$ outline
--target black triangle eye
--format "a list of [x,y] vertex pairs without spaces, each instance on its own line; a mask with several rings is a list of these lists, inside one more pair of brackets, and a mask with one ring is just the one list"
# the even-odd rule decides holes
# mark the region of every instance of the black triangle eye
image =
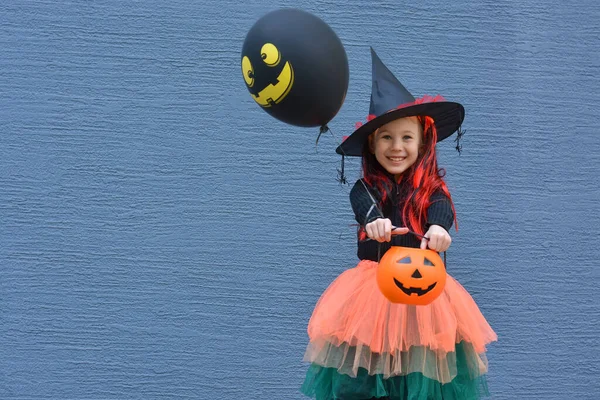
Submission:
[[397,261],[398,264],[411,264],[411,259],[410,257],[406,257],[402,259]]
[[434,266],[434,265],[429,259],[425,258],[424,259],[424,265],[427,266]]

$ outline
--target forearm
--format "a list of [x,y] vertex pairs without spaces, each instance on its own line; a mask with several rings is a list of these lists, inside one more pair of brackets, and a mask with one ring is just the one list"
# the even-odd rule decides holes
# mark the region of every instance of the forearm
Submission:
[[431,199],[431,203],[427,210],[427,222],[426,229],[433,225],[438,225],[442,227],[447,231],[451,230],[454,220],[454,214],[451,201],[447,196],[439,192],[433,195]]
[[368,191],[367,187],[359,179],[355,184],[350,193],[350,200],[352,208],[354,212],[356,221],[360,224],[364,226],[368,223],[383,217],[375,199]]

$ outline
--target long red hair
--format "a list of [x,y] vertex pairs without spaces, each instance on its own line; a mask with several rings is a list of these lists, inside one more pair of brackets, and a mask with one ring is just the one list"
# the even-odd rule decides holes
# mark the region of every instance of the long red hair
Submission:
[[[437,132],[433,119],[427,116],[418,118],[422,128],[421,146],[417,160],[403,175],[400,179],[408,185],[408,192],[401,214],[404,222],[409,229],[422,235],[425,233],[423,229],[427,220],[427,209],[430,205],[430,199],[433,193],[440,190],[449,198],[455,216],[454,221],[457,230],[458,228],[455,209],[450,193],[443,179],[446,171],[442,168],[438,168],[435,146],[437,142]],[[378,192],[380,201],[379,208],[385,203],[393,186],[392,178],[379,163],[371,152],[368,143],[363,148],[362,164],[364,181]]]

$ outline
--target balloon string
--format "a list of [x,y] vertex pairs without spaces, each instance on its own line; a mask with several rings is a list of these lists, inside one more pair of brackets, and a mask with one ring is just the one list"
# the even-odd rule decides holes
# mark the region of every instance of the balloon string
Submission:
[[323,124],[320,128],[318,137],[317,137],[315,145],[317,145],[320,138],[325,132],[330,132],[333,138],[336,143],[338,148],[340,148],[342,155],[341,169],[338,169],[338,181],[342,184],[347,184],[347,180],[345,176],[345,158],[347,155],[341,146],[341,144],[327,124]]
[[[424,239],[428,241],[431,239],[427,237],[426,237],[415,232],[409,230],[407,233],[413,234],[421,239]],[[367,239],[360,241],[362,242],[366,242],[371,241],[374,239],[368,238]]]
[[[407,233],[413,234],[421,239],[429,240],[431,239],[427,237],[416,232],[409,230]],[[362,240],[362,242],[365,242],[373,240],[374,239],[367,238],[369,239]],[[362,225],[356,224],[352,224],[349,226],[357,226],[362,227]],[[392,230],[400,228],[398,227],[392,226]]]
[[[410,230],[406,233],[409,233],[414,235],[422,239],[424,239],[428,241],[431,239],[427,237],[416,232]],[[444,251],[444,265],[447,270],[447,253],[448,252]],[[380,261],[381,257],[381,253],[380,255],[381,247],[381,243],[378,243],[378,258]],[[359,242],[364,242],[373,241],[373,239],[369,238],[368,238],[364,240],[360,240]],[[362,225],[356,224],[351,224],[351,226],[360,226]],[[393,226],[391,230],[399,228],[394,226]]]
[[319,145],[318,144],[318,142],[323,133],[327,133],[325,132],[330,131],[329,127],[325,124],[320,127],[319,134],[316,140],[315,146]]

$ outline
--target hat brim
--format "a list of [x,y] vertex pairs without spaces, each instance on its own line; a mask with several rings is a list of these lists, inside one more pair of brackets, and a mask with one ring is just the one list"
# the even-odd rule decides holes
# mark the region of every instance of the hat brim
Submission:
[[439,142],[452,135],[460,126],[464,120],[465,112],[464,108],[460,103],[443,101],[417,104],[411,106],[393,110],[379,116],[361,126],[337,147],[336,153],[347,156],[362,156],[363,147],[369,135],[378,128],[396,119],[413,116],[429,116],[434,120]]

